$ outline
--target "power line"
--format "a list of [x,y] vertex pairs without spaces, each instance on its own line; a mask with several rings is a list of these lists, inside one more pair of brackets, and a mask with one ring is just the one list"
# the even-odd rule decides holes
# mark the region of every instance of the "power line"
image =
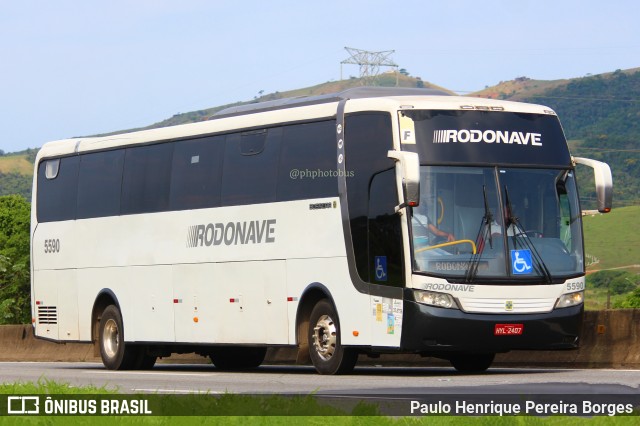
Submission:
[[556,99],[575,100],[585,100],[596,101],[619,102],[625,102],[640,103],[640,99],[632,99],[610,98],[600,98],[584,97],[556,96],[534,95],[524,95],[528,98]]
[[572,149],[575,151],[586,150],[598,151],[603,152],[623,152],[640,153],[640,149],[615,149],[601,148],[597,148],[583,147],[579,146]]
[[[522,96],[526,98],[554,99],[576,100],[595,101],[620,102],[640,103],[640,99],[627,99],[608,97],[610,98],[596,98],[592,97],[566,96],[562,97],[562,96],[531,95],[519,93],[514,93],[515,96]],[[479,92],[486,89],[470,91],[471,90],[460,90],[450,89],[454,92],[462,94],[467,94]],[[494,87],[489,87],[488,89],[496,88]]]

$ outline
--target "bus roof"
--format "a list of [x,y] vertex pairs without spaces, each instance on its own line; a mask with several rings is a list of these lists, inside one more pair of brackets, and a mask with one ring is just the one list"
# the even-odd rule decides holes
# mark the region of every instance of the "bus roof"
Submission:
[[342,100],[385,97],[410,96],[449,96],[449,93],[439,90],[431,89],[393,87],[358,87],[347,89],[341,92],[327,94],[314,96],[302,96],[248,104],[230,107],[220,111],[209,118],[212,119],[268,111],[278,109],[289,108],[333,102],[337,102]]
[[500,100],[455,96],[439,90],[414,88],[359,87],[335,93],[316,96],[289,98],[232,107],[222,110],[205,121],[152,129],[94,137],[82,137],[49,142],[44,145],[38,154],[37,162],[44,157],[58,157],[76,153],[110,149],[130,145],[143,144],[201,136],[243,129],[265,127],[282,123],[335,117],[337,102],[348,100],[345,112],[356,112],[370,110],[390,111],[407,107],[419,109],[440,109],[449,110],[472,109],[496,111],[511,111],[525,113],[556,114],[546,106]]

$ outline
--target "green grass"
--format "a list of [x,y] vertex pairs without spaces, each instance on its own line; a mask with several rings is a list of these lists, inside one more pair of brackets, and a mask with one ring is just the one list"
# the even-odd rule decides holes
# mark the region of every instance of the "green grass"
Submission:
[[[611,424],[627,426],[637,424],[638,417],[602,417],[586,418],[559,416],[543,417],[524,416],[510,417],[495,417],[491,416],[477,417],[435,416],[391,418],[379,415],[377,408],[368,404],[357,403],[351,410],[346,411],[320,404],[311,394],[287,399],[278,395],[261,397],[233,394],[227,394],[216,397],[217,403],[202,395],[189,396],[186,400],[190,408],[196,408],[204,403],[211,416],[146,416],[142,417],[130,416],[51,416],[47,417],[13,416],[0,417],[0,424],[37,424],[88,425],[139,424],[181,425],[185,424],[238,425],[286,425],[293,424],[328,425],[373,425],[377,426],[392,425],[470,425],[476,426],[493,425],[592,425]],[[0,384],[0,399],[5,395],[92,395],[96,394],[116,398],[118,394],[116,389],[97,388],[93,386],[77,387],[42,379],[36,383]],[[167,405],[172,404],[172,396],[157,395],[154,397],[165,398]],[[285,412],[289,415],[269,415],[270,410],[280,413]],[[226,414],[233,413],[250,413],[250,416]],[[154,396],[143,395],[150,398]]]
[[[585,294],[585,309],[593,311],[596,310],[603,310],[607,309],[607,288],[587,288]],[[626,299],[628,293],[617,295],[611,294],[609,301],[609,309],[613,309],[614,303],[617,301],[621,301]]]
[[[585,251],[587,255],[587,262],[594,259],[598,259],[598,263],[588,264],[587,269],[588,274],[599,270],[622,269],[640,274],[640,212],[640,206],[630,206],[628,207],[614,208],[610,213],[584,217],[583,221],[585,237]],[[591,288],[587,287],[585,298],[585,308],[589,310],[601,310],[607,308],[607,288]],[[628,294],[618,295],[610,294],[609,307],[613,307],[616,301],[625,299]]]
[[640,272],[640,266],[633,267],[628,265],[640,265],[640,206],[630,206],[628,207],[614,208],[610,213],[584,217],[583,221],[585,236],[585,249],[586,253],[599,259],[599,263],[588,266],[587,272],[605,269],[626,267],[631,271]]

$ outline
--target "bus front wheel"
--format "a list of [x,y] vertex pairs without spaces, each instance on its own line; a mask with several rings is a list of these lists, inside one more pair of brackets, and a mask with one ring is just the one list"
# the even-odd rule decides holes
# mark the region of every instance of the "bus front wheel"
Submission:
[[124,370],[136,368],[140,358],[139,349],[135,346],[129,345],[125,343],[124,338],[122,315],[117,307],[113,305],[109,305],[103,312],[100,320],[99,333],[100,354],[104,365],[111,370]]
[[353,369],[357,361],[358,354],[356,350],[352,348],[345,348],[341,343],[341,332],[337,314],[332,304],[324,298],[318,302],[313,309],[310,316],[308,335],[308,343],[310,356],[315,369],[321,374],[349,374]]
[[478,373],[486,371],[491,365],[496,354],[490,353],[459,353],[461,354],[456,354],[450,357],[449,360],[452,365],[458,372],[467,373]]
[[231,346],[229,347],[216,347],[210,354],[210,358],[212,362],[218,369],[225,370],[240,370],[253,369],[259,367],[265,359],[266,353],[266,347],[235,347]]

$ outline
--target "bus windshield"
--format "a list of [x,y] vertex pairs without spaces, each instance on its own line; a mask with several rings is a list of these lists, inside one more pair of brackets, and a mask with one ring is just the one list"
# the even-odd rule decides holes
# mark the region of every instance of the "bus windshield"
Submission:
[[520,279],[550,283],[554,280],[576,276],[584,272],[580,215],[574,172],[567,169],[538,169],[534,168],[421,166],[421,190],[420,205],[413,209],[411,220],[415,272],[447,278],[453,278],[468,282],[476,282]]

